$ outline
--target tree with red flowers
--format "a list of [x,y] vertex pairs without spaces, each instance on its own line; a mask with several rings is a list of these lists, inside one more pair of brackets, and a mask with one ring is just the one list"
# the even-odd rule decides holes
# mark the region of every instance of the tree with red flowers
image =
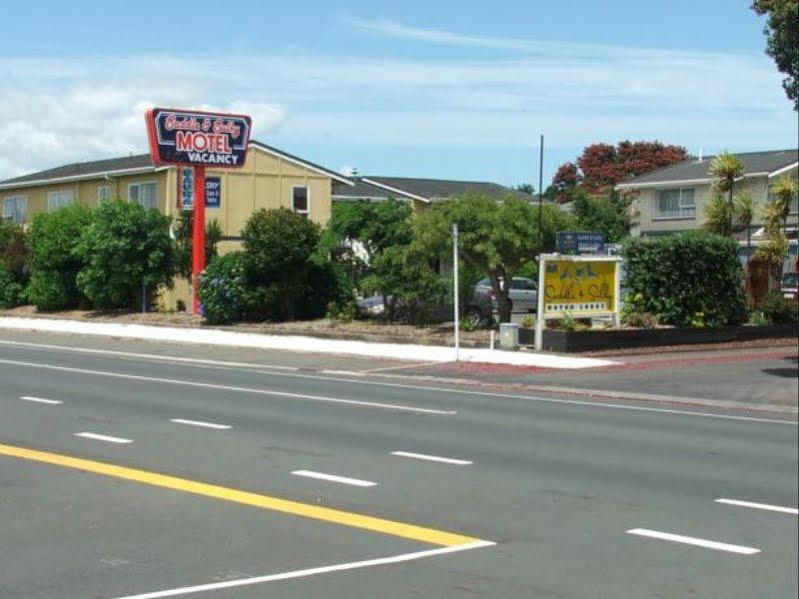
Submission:
[[612,189],[615,185],[633,177],[670,165],[687,160],[688,155],[684,147],[664,144],[657,141],[621,141],[615,146],[603,143],[598,143],[587,146],[576,160],[576,164],[571,162],[564,163],[557,171],[552,183],[564,196],[578,186],[591,194],[598,194]]

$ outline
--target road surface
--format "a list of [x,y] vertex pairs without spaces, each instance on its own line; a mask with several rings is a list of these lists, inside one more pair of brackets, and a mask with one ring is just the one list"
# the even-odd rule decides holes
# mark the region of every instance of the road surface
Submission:
[[[349,376],[313,369],[324,357],[274,352],[248,352],[245,366],[242,351],[83,339],[77,336],[0,333],[0,598],[231,597],[323,598],[498,597],[697,597],[710,598],[795,597],[797,593],[797,425],[784,415],[719,412],[677,406],[593,401],[497,392],[408,380]],[[366,360],[339,358],[335,364],[342,370],[367,367]]]

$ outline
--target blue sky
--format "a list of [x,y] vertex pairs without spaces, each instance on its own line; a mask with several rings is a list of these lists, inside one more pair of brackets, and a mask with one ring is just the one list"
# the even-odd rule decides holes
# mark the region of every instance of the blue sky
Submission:
[[763,19],[749,10],[750,0],[657,1],[459,2],[406,0],[402,2],[232,2],[228,11],[220,13],[220,3],[106,2],[27,2],[4,6],[5,35],[0,39],[0,103],[6,112],[0,123],[0,179],[69,162],[147,151],[143,111],[153,105],[244,111],[253,115],[256,138],[335,170],[357,167],[364,174],[491,180],[510,185],[538,179],[538,138],[545,134],[545,185],[559,163],[575,158],[587,143],[644,139],[684,145],[690,152],[743,151],[797,147],[797,118],[780,85],[780,75],[764,52]]

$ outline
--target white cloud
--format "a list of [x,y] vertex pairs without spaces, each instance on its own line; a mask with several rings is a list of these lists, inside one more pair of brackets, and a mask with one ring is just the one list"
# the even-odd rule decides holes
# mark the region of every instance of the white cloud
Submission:
[[[766,56],[614,47],[464,36],[442,31],[414,29],[392,22],[358,23],[356,27],[377,33],[421,41],[510,50],[514,55],[505,58],[459,59],[389,59],[378,57],[338,57],[303,54],[182,57],[146,56],[61,59],[0,58],[0,72],[7,74],[0,92],[5,117],[0,122],[0,179],[69,162],[147,151],[143,111],[153,105],[219,109],[252,114],[255,135],[268,143],[338,147],[342,144],[378,147],[476,147],[509,149],[529,146],[541,131],[556,145],[580,147],[590,142],[655,138],[692,147],[745,149],[796,146],[797,119],[780,86],[780,77]],[[341,154],[341,165],[351,159]]]

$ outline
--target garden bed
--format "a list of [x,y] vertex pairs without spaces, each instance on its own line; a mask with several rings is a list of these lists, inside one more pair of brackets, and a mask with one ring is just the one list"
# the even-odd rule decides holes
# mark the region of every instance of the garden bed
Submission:
[[[725,343],[767,339],[796,338],[799,334],[797,323],[761,326],[731,326],[716,328],[685,328],[617,329],[570,331],[555,329],[544,330],[543,341],[543,350],[568,353],[631,348]],[[524,346],[534,346],[535,331],[531,329],[519,329],[519,343]]]

